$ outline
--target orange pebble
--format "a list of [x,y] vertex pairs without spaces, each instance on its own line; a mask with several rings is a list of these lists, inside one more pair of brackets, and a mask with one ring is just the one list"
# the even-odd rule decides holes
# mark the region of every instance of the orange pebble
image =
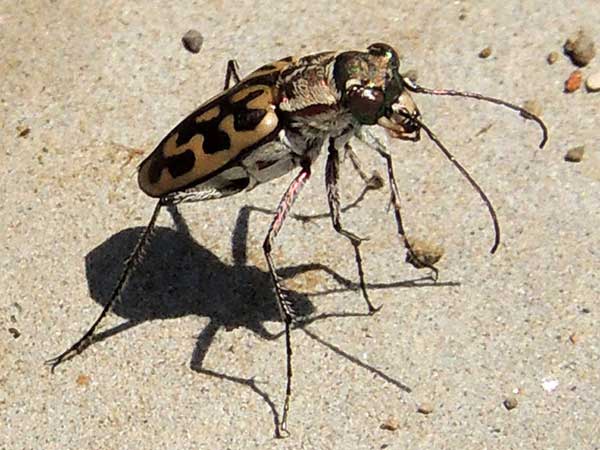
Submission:
[[582,78],[583,78],[581,70],[574,70],[566,81],[565,84],[565,92],[570,93],[574,92],[579,89],[582,83]]

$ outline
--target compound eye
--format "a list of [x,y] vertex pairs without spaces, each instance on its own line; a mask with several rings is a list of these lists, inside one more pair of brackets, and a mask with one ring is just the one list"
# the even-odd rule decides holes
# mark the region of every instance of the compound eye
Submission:
[[372,125],[376,123],[379,118],[383,114],[385,97],[383,93],[380,89],[368,88],[361,86],[352,86],[347,93],[348,107],[353,115],[361,124]]

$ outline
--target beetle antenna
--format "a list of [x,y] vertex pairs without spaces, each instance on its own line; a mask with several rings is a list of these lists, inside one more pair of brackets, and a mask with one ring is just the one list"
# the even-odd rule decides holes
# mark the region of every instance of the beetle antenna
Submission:
[[500,243],[500,228],[495,210],[490,200],[482,189],[474,179],[462,165],[457,161],[453,155],[444,145],[428,126],[425,125],[419,118],[408,116],[407,117],[425,131],[430,139],[433,141],[446,157],[458,170],[467,180],[479,195],[487,207],[493,224],[495,234],[494,243],[489,253],[495,253]]
[[431,89],[423,87],[406,77],[403,77],[403,81],[407,89],[412,92],[433,95],[456,96],[472,98],[489,102],[503,106],[518,112],[525,118],[535,121],[542,128],[542,139],[539,145],[539,148],[543,148],[548,140],[548,131],[546,125],[538,116],[515,104],[499,99],[472,92],[441,89]]

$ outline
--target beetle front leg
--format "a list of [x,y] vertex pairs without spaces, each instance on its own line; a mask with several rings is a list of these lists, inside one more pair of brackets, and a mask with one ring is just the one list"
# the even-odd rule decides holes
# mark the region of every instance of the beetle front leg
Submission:
[[287,419],[291,395],[292,363],[292,353],[290,329],[294,314],[292,307],[287,297],[286,291],[282,288],[280,279],[277,273],[271,254],[274,241],[282,226],[293,204],[302,188],[310,176],[311,172],[309,163],[302,165],[302,169],[289,186],[279,203],[275,216],[269,228],[267,235],[263,244],[263,249],[268,266],[275,288],[278,306],[281,317],[285,325],[286,352],[287,370],[287,379],[285,399],[282,413],[282,417],[277,430],[277,437],[283,437],[281,433],[282,432],[287,434]]
[[386,160],[391,199],[391,203],[393,207],[398,231],[404,246],[407,251],[406,261],[419,268],[429,268],[433,273],[432,277],[435,282],[438,278],[438,269],[432,264],[418,257],[415,253],[407,237],[402,223],[400,198],[398,188],[395,180],[392,157],[387,151],[385,147],[378,138],[362,126],[361,128],[356,131],[356,137],[367,145],[375,150]]
[[328,201],[332,223],[335,231],[348,239],[353,246],[355,253],[355,257],[359,278],[360,287],[364,298],[368,306],[369,313],[373,314],[382,307],[377,308],[373,306],[369,298],[364,279],[364,272],[362,262],[362,258],[359,247],[362,241],[366,240],[343,228],[340,217],[340,205],[338,185],[339,175],[339,153],[335,145],[335,141],[332,137],[329,142],[328,152],[328,156],[326,164],[326,188]]
[[380,189],[383,185],[384,182],[382,177],[378,171],[374,170],[369,178],[363,168],[360,160],[349,143],[346,143],[344,147],[345,155],[348,156],[354,168],[364,182],[367,188],[375,190]]

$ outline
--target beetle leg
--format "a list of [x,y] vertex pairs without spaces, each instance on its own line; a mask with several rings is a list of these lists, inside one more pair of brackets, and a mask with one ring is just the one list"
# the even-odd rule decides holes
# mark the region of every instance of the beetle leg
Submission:
[[360,160],[349,143],[346,143],[344,147],[345,155],[348,156],[354,168],[357,172],[366,185],[367,189],[380,189],[383,185],[383,179],[381,175],[375,169],[372,173],[370,177],[366,174],[363,168]]
[[282,286],[273,261],[271,254],[273,243],[283,224],[294,202],[302,188],[311,175],[311,171],[309,163],[302,165],[302,169],[289,186],[279,203],[275,216],[270,226],[266,237],[263,246],[264,253],[275,288],[278,306],[281,317],[285,325],[286,352],[287,370],[287,380],[285,400],[281,419],[277,433],[279,438],[281,436],[280,432],[287,433],[287,418],[291,394],[292,364],[292,353],[290,329],[294,314],[292,307],[289,301],[286,297],[286,293]]
[[399,193],[394,174],[392,157],[387,151],[382,142],[374,135],[364,127],[360,127],[356,132],[356,137],[376,151],[386,160],[391,199],[391,203],[394,210],[398,233],[402,239],[404,247],[407,251],[407,261],[418,261],[422,267],[429,268],[432,272],[432,276],[433,280],[437,280],[438,276],[438,270],[434,265],[424,261],[416,255],[409,241],[406,236],[401,217],[401,206]]
[[224,85],[224,90],[229,89],[230,85],[231,78],[232,76],[236,84],[240,82],[240,78],[237,72],[239,67],[237,61],[232,59],[228,61],[227,65],[226,74]]
[[46,364],[51,365],[51,372],[60,364],[80,353],[89,345],[93,342],[93,336],[95,331],[101,322],[115,304],[120,300],[122,291],[128,281],[133,270],[143,255],[152,234],[156,220],[161,208],[164,204],[162,199],[157,202],[150,221],[139,238],[132,252],[125,261],[123,270],[109,300],[104,306],[101,312],[93,324],[79,340],[60,355],[47,361]]
[[[355,253],[355,258],[359,276],[360,286],[363,296],[368,306],[369,313],[372,314],[380,309],[373,306],[369,298],[364,279],[364,273],[361,254],[359,248],[362,241],[366,240],[347,230],[342,226],[340,216],[340,205],[338,185],[339,175],[339,153],[335,145],[335,141],[332,137],[329,142],[328,152],[328,156],[326,164],[326,189],[332,223],[335,231],[349,240],[353,246]],[[348,151],[348,146],[345,150]]]

